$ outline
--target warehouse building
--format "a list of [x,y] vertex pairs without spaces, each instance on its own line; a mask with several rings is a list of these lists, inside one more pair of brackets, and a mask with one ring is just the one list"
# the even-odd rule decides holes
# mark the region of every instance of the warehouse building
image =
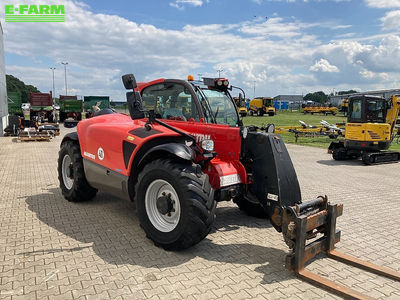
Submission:
[[364,95],[370,95],[384,97],[385,99],[389,99],[391,95],[400,95],[400,89],[390,89],[386,90],[383,90],[369,91],[357,93],[352,94],[342,95],[329,96],[329,102],[336,106],[340,106],[341,103],[343,99],[347,99],[351,96]]
[[303,96],[301,95],[278,95],[273,98],[274,102],[274,107],[277,109],[282,109],[284,110],[291,109],[291,110],[300,108],[302,103],[303,103]]
[[7,125],[8,117],[7,93],[6,86],[5,67],[4,54],[3,33],[1,22],[0,23],[0,136],[4,136],[3,135],[4,130]]

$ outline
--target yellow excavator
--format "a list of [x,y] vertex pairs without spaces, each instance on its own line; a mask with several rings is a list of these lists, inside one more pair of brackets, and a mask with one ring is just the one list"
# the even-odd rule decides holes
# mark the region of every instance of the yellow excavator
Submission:
[[333,159],[337,160],[356,159],[361,157],[363,162],[368,165],[375,163],[392,162],[396,162],[400,160],[400,152],[391,151],[387,151],[394,137],[394,131],[400,109],[400,95],[391,96],[388,101],[381,97],[365,95],[349,97],[349,103],[347,121],[345,129],[345,139],[340,141],[332,142],[328,149],[332,153]]

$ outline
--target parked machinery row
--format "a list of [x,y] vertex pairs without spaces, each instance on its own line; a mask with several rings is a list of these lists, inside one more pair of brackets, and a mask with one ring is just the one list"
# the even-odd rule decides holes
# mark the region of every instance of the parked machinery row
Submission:
[[22,103],[22,97],[20,92],[8,92],[8,104],[9,114],[23,117],[26,120],[32,120],[42,122],[56,123],[68,119],[79,121],[84,117],[88,118],[93,116],[96,111],[106,108],[110,108],[110,101],[109,96],[84,96],[84,100],[78,100],[78,96],[70,96],[60,95],[59,99],[54,100],[51,90],[49,93],[30,93],[30,99],[29,103]]

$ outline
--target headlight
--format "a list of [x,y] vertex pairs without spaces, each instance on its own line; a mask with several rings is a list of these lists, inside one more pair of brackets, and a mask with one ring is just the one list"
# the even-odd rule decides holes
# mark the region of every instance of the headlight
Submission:
[[268,124],[266,130],[267,133],[274,133],[275,131],[275,125],[273,124]]
[[209,151],[210,152],[214,150],[214,141],[212,140],[206,139],[201,142],[201,148],[206,151]]

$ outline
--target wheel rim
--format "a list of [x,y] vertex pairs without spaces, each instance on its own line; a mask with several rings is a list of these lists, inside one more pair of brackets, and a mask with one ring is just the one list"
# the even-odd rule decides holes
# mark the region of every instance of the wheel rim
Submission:
[[[174,230],[178,224],[180,219],[181,210],[179,198],[176,191],[171,184],[164,180],[159,179],[152,182],[148,187],[146,191],[145,198],[145,206],[147,215],[150,221],[154,227],[158,230],[162,232],[170,232]],[[172,209],[167,213],[162,213],[157,206],[157,201],[161,198],[169,195],[172,205]]]
[[72,161],[69,155],[67,154],[66,154],[63,159],[62,164],[62,172],[63,182],[66,188],[69,190],[72,188],[74,181],[73,174]]

